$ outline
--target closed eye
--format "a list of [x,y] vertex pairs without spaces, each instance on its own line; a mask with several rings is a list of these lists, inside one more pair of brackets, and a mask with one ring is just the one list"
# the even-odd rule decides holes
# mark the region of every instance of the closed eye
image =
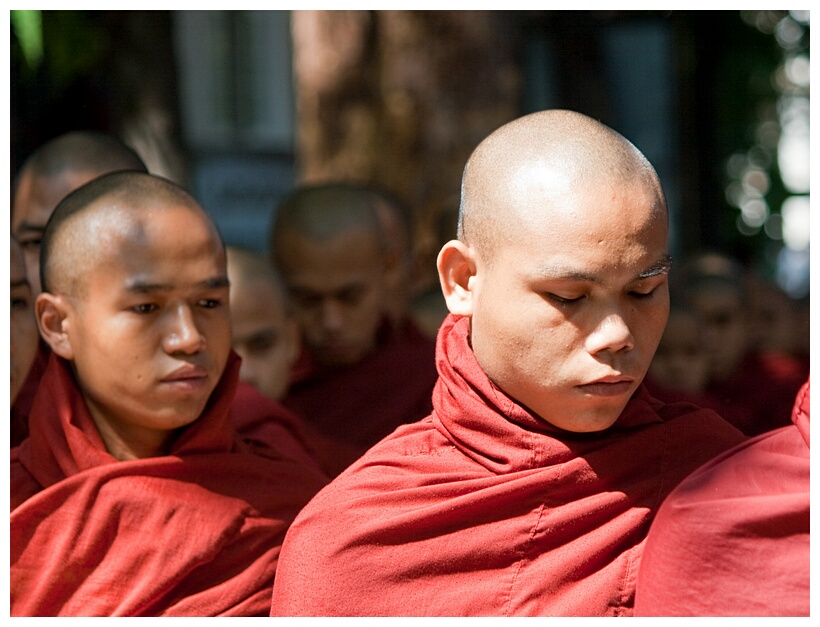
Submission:
[[546,297],[552,301],[561,305],[568,305],[579,302],[585,297],[584,295],[572,298],[564,297],[551,293],[546,293]]
[[629,296],[638,299],[646,299],[651,298],[654,294],[657,288],[653,287],[653,288],[647,291],[639,291],[633,290],[629,292]]

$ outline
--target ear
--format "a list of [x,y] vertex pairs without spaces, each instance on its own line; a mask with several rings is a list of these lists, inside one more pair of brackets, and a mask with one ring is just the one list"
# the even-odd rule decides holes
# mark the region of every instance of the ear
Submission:
[[457,240],[451,240],[444,245],[437,258],[437,266],[442,290],[448,309],[451,314],[470,317],[473,313],[474,299],[473,287],[474,283],[473,278],[476,274],[476,263],[474,249]]
[[74,309],[65,297],[44,292],[38,295],[35,304],[35,311],[40,334],[56,354],[68,360],[73,360],[73,352],[68,331],[70,326],[70,314]]

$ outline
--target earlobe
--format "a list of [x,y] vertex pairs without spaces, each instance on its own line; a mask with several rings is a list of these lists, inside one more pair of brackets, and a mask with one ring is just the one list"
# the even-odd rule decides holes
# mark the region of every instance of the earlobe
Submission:
[[437,266],[443,294],[450,314],[470,317],[473,312],[473,283],[472,279],[476,273],[475,255],[472,248],[457,240],[452,240],[443,246],[438,256]]
[[41,336],[56,354],[68,360],[73,360],[73,352],[70,340],[68,315],[70,307],[64,297],[42,292],[37,298],[35,305],[37,321]]

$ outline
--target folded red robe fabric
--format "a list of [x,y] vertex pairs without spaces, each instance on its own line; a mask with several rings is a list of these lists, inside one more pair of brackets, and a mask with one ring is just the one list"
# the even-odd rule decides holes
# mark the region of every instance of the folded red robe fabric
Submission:
[[11,615],[154,616],[268,615],[272,585],[282,539],[291,520],[326,481],[315,469],[270,451],[263,456],[238,438],[228,417],[240,368],[238,357],[232,354],[225,372],[201,417],[179,433],[168,456],[120,462],[107,453],[66,362],[52,355],[30,416],[30,437],[11,452],[10,581]]
[[398,428],[322,490],[297,518],[284,543],[273,595],[272,615],[490,616],[511,615],[629,615],[632,611],[636,573],[650,521],[661,501],[682,478],[707,460],[743,440],[744,436],[714,413],[688,404],[664,405],[640,389],[614,426],[602,433],[574,434],[554,428],[505,395],[485,376],[468,344],[468,319],[449,316],[439,331],[437,361],[440,377],[435,389],[433,414],[422,421]]
[[707,388],[707,395],[714,401],[712,405],[720,415],[748,436],[754,436],[789,425],[789,416],[795,397],[808,375],[802,362],[797,358],[781,354],[765,353],[748,353],[734,374],[723,381],[712,382]]
[[304,421],[280,403],[265,396],[250,384],[240,381],[237,385],[236,393],[230,409],[231,421],[237,432],[246,443],[258,448],[258,452],[263,455],[272,449],[278,455],[283,455],[306,465],[321,469],[316,452],[317,448],[311,429]]
[[314,362],[308,353],[304,352],[294,369],[293,379],[283,404],[303,419],[316,434],[312,439],[323,467],[330,476],[335,476],[382,438],[392,432],[397,426],[424,418],[432,409],[431,396],[437,377],[435,362],[435,343],[421,334],[410,321],[397,331],[386,320],[381,328],[376,350],[356,364],[347,367],[325,368]]
[[636,614],[648,616],[810,616],[810,431],[809,386],[807,381],[797,397],[792,415],[793,424],[753,438],[709,462],[690,476],[667,498],[651,528],[639,575],[635,608]]

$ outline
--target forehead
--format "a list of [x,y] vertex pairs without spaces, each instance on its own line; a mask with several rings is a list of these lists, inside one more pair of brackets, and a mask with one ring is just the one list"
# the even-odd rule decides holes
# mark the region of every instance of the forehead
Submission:
[[302,277],[310,277],[314,281],[322,283],[335,283],[365,276],[381,269],[384,262],[381,246],[377,234],[368,229],[348,229],[328,239],[316,240],[292,231],[284,234],[279,244],[279,258],[284,276],[290,281]]
[[62,245],[74,248],[66,251],[70,257],[73,253],[87,258],[91,270],[102,273],[121,273],[150,276],[155,272],[176,273],[180,278],[188,276],[194,270],[203,271],[202,263],[212,266],[210,272],[218,268],[221,274],[225,273],[225,254],[216,230],[203,214],[196,209],[180,204],[158,203],[154,208],[135,210],[122,203],[116,206],[78,216],[69,229]]
[[661,261],[668,249],[666,215],[658,198],[651,188],[640,184],[602,182],[583,186],[575,186],[564,193],[556,193],[556,188],[550,184],[542,185],[542,180],[530,184],[522,183],[512,199],[513,209],[502,224],[497,224],[501,236],[497,248],[499,256],[530,268],[538,268],[546,274],[606,274],[623,270],[632,272],[645,270],[642,266]]
[[248,281],[241,281],[237,282],[232,279],[230,289],[230,303],[231,315],[237,322],[263,320],[274,322],[283,321],[286,317],[286,311],[283,299],[278,289],[268,281],[260,278]]

